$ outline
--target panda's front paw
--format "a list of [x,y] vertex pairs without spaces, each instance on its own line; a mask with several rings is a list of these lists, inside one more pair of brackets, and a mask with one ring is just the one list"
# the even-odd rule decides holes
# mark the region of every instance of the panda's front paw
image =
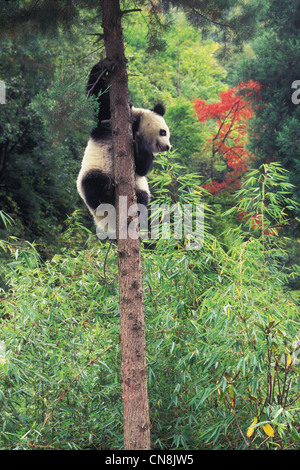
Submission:
[[144,143],[144,139],[142,135],[138,130],[135,135],[135,140],[136,146],[140,146],[138,145],[141,144],[143,141]]
[[135,135],[135,142],[136,150],[137,154],[141,156],[143,158],[144,153],[148,151],[148,146],[142,134],[138,131]]
[[103,189],[108,191],[113,190],[114,190],[115,186],[115,182],[113,177],[109,177],[109,176],[104,180],[103,185]]
[[135,159],[136,173],[141,176],[145,176],[149,172],[152,167],[153,159],[153,155],[151,150],[145,139],[142,134],[138,131],[135,135]]

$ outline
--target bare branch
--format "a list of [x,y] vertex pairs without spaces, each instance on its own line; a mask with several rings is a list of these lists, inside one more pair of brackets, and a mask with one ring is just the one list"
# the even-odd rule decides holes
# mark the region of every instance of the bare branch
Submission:
[[209,22],[218,26],[225,27],[230,27],[230,25],[229,24],[225,24],[212,20],[212,19],[205,16],[197,10],[196,9],[191,7],[190,9],[199,16],[203,18],[205,20]]
[[93,45],[99,42],[104,39],[104,34],[102,33],[90,33],[92,34],[87,34],[93,36],[98,36],[98,37],[94,43],[93,44]]
[[133,9],[125,10],[121,11],[121,14],[122,16],[129,13],[135,12],[139,12],[143,11],[139,8],[135,8],[137,9]]

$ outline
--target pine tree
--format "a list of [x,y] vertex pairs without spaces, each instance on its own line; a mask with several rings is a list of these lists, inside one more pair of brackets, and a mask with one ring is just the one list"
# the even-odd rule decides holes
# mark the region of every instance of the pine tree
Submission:
[[244,80],[257,80],[261,86],[259,102],[255,102],[255,116],[251,124],[250,142],[249,149],[256,155],[257,165],[275,160],[281,163],[290,173],[290,183],[294,184],[294,200],[300,202],[300,149],[299,144],[300,122],[300,106],[296,99],[299,94],[297,82],[300,78],[299,38],[300,20],[300,2],[281,2],[277,0],[271,0],[269,4],[269,8],[264,18],[268,20],[265,25],[264,32],[252,45],[255,56],[244,60],[237,73],[240,77],[241,72]]

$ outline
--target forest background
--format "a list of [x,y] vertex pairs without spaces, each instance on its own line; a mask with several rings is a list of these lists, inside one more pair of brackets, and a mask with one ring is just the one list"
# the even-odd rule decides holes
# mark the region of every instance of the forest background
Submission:
[[[151,431],[152,447],[158,449],[299,449],[299,304],[300,300],[299,255],[300,108],[295,81],[300,79],[299,39],[300,2],[265,1],[232,2],[222,15],[213,1],[209,19],[176,7],[177,1],[165,8],[164,2],[142,2],[142,11],[126,15],[123,22],[131,101],[136,106],[151,107],[159,100],[167,106],[166,120],[171,130],[172,152],[158,156],[149,180],[154,203],[205,204],[205,234],[202,250],[186,250],[185,240],[162,239],[142,243]],[[122,411],[119,364],[120,357],[116,249],[98,239],[89,216],[77,194],[75,182],[86,142],[94,121],[95,102],[86,99],[85,88],[88,73],[103,52],[103,45],[97,38],[101,22],[95,2],[77,2],[76,15],[65,6],[58,17],[40,7],[30,16],[20,16],[20,8],[29,6],[31,2],[14,2],[8,16],[5,1],[1,1],[1,48],[0,79],[6,84],[6,104],[0,104],[0,213],[1,217],[0,266],[0,449],[122,449]],[[136,2],[126,2],[128,8],[136,6]]]

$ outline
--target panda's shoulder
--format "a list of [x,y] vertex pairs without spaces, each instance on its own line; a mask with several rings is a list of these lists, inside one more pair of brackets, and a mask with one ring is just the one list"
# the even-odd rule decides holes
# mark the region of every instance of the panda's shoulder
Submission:
[[146,110],[142,108],[137,108],[133,106],[131,106],[131,115],[134,121],[141,118],[144,113]]

